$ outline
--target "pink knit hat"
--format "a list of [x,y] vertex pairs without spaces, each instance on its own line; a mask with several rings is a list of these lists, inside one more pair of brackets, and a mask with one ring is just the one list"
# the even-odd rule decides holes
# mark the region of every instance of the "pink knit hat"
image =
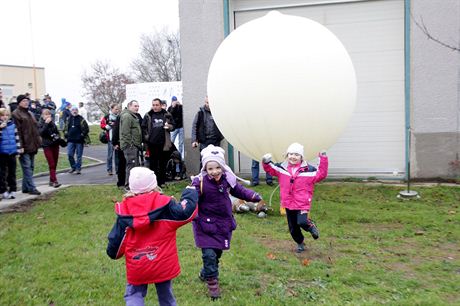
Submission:
[[135,194],[139,194],[149,192],[157,187],[157,181],[155,173],[149,169],[144,167],[135,167],[131,169],[129,179],[129,187],[131,192]]

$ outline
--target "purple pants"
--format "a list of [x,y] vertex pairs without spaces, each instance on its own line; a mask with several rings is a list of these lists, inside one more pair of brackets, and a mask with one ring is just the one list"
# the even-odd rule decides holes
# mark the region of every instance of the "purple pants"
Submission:
[[[147,284],[139,285],[135,285],[127,284],[125,293],[124,298],[126,302],[126,306],[144,306],[144,299],[147,293],[148,286]],[[159,304],[161,306],[176,306],[176,303],[172,288],[172,284],[171,280],[160,283],[155,283]]]

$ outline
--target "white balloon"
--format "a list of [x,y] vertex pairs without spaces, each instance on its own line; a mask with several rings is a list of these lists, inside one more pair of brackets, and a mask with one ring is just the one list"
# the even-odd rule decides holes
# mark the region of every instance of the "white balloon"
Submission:
[[305,146],[305,158],[310,159],[318,154],[320,150],[327,149],[335,143],[345,127],[354,109],[356,98],[356,78],[354,68],[348,53],[335,35],[322,25],[306,18],[286,15],[273,11],[264,16],[244,24],[231,33],[221,44],[215,54],[209,69],[208,82],[208,94],[210,107],[215,121],[225,138],[240,151],[256,160],[260,160],[263,154],[270,152],[276,161],[283,161],[287,147],[294,142],[298,142]]

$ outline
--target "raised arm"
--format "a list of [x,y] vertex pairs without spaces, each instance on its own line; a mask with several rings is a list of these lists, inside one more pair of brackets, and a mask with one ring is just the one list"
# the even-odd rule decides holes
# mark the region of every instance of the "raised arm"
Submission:
[[323,152],[319,154],[319,163],[318,167],[317,172],[314,178],[314,183],[320,182],[321,181],[327,177],[328,171],[328,158],[325,152]]

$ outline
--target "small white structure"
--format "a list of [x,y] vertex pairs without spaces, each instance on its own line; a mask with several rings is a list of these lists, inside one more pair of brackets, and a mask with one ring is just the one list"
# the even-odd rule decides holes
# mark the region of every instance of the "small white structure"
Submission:
[[124,108],[128,102],[132,100],[138,101],[140,106],[139,108],[139,112],[143,117],[151,108],[151,104],[153,99],[158,98],[167,102],[169,107],[171,103],[171,97],[176,96],[180,102],[182,100],[182,82],[178,81],[174,82],[154,82],[131,84],[126,85],[126,100],[123,104]]

